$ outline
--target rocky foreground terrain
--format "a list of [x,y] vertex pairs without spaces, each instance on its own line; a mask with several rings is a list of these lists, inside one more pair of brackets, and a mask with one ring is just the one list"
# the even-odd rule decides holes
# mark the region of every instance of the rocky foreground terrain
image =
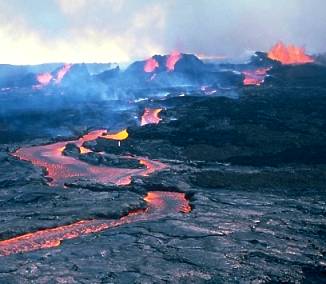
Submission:
[[[104,219],[118,219],[130,212],[147,206],[144,198],[149,191],[184,192],[191,207],[191,212],[168,212],[157,219],[142,220],[65,240],[54,247],[0,256],[0,283],[304,283],[323,283],[326,278],[326,143],[326,93],[322,87],[266,86],[241,88],[237,92],[239,98],[234,98],[228,92],[205,95],[168,96],[137,103],[131,108],[120,108],[109,116],[104,116],[105,104],[90,104],[81,111],[74,109],[54,110],[51,117],[48,111],[11,116],[15,128],[7,126],[9,116],[2,122],[0,164],[0,240],[4,241],[23,234],[74,223],[81,220]],[[102,137],[84,142],[83,146],[93,152],[81,153],[77,146],[67,145],[63,154],[93,166],[142,169],[143,165],[125,158],[131,155],[160,161],[168,166],[147,176],[134,175],[129,185],[105,184],[84,178],[66,182],[65,186],[51,186],[47,171],[12,155],[18,148],[73,140],[90,130],[105,127],[126,128],[130,136],[119,143]],[[162,108],[160,124],[150,124],[140,127],[136,121],[145,107]]]

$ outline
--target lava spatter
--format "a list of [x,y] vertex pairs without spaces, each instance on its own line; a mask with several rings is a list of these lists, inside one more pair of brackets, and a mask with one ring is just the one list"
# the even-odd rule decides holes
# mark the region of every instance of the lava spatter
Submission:
[[141,118],[141,126],[143,126],[149,124],[158,124],[161,120],[161,118],[159,116],[159,115],[162,110],[161,108],[153,109],[149,108],[145,108],[144,112]]
[[176,51],[172,52],[167,58],[166,62],[166,66],[167,70],[171,72],[174,71],[176,63],[182,58],[182,54],[180,52]]
[[6,256],[18,253],[24,253],[41,249],[44,249],[56,247],[60,245],[62,241],[76,238],[81,236],[99,232],[126,224],[142,221],[150,221],[159,219],[171,213],[176,213],[180,212],[184,213],[188,213],[192,210],[184,193],[170,192],[155,191],[153,192],[148,192],[147,196],[144,199],[148,204],[146,209],[133,210],[127,215],[117,220],[84,220],[68,225],[42,230],[16,237],[6,240],[0,241],[0,256]]
[[152,57],[148,59],[145,63],[144,68],[144,72],[148,73],[152,73],[153,72],[159,67],[159,63]]
[[62,68],[57,72],[56,80],[56,84],[60,84],[65,75],[68,73],[73,65],[74,64],[64,64]]

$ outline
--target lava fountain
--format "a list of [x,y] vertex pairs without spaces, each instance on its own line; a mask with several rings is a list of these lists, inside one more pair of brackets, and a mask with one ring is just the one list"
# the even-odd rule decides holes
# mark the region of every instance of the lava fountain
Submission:
[[268,57],[271,59],[279,61],[283,64],[301,64],[310,63],[314,61],[313,58],[305,53],[305,49],[303,48],[292,45],[287,46],[281,42],[278,42],[278,43],[274,45],[270,51],[268,53]]
[[143,126],[149,124],[158,124],[161,120],[160,116],[159,118],[159,114],[162,110],[161,108],[153,109],[149,108],[145,108],[144,112],[141,118],[141,126]]
[[182,56],[180,52],[176,51],[175,51],[171,53],[168,57],[166,61],[166,66],[168,71],[174,71],[175,67],[175,64],[180,60]]
[[50,83],[53,78],[53,77],[50,72],[49,74],[48,72],[46,73],[42,73],[37,75],[37,80],[40,86],[46,86]]
[[79,179],[84,179],[95,182],[106,184],[126,185],[130,184],[132,176],[140,175],[141,176],[146,176],[155,171],[158,171],[166,168],[166,165],[160,162],[140,157],[129,157],[129,159],[136,159],[141,163],[145,165],[145,169],[134,169],[118,168],[92,165],[72,157],[63,155],[62,152],[68,143],[73,143],[78,147],[80,147],[80,153],[88,153],[90,150],[82,146],[83,143],[89,141],[94,140],[100,137],[107,139],[122,140],[127,138],[128,134],[126,130],[113,134],[107,133],[106,130],[97,130],[88,133],[77,140],[71,141],[60,142],[52,144],[39,146],[25,147],[19,149],[12,154],[22,160],[29,161],[34,165],[46,169],[47,174],[46,176],[51,180],[49,184],[52,186],[63,186],[68,182],[73,182]]
[[149,73],[154,72],[156,68],[157,68],[159,67],[159,63],[153,58],[152,57],[148,59],[145,63],[144,68],[144,72]]
[[46,229],[23,235],[6,240],[0,241],[0,256],[6,256],[18,253],[24,253],[37,250],[58,247],[62,241],[76,238],[81,236],[99,232],[127,224],[143,221],[152,221],[157,220],[171,213],[176,213],[180,212],[184,213],[188,213],[192,210],[184,193],[168,192],[156,191],[154,192],[149,192],[144,199],[147,203],[147,208],[145,209],[133,210],[127,215],[117,220],[84,220],[69,225],[61,226],[54,228]]
[[64,64],[64,66],[57,72],[56,79],[56,84],[60,84],[65,75],[67,74],[73,65],[74,64]]

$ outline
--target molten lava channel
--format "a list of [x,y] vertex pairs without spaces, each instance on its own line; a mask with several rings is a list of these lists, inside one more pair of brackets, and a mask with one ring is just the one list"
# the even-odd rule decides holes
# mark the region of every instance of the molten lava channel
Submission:
[[305,49],[303,48],[292,45],[287,46],[281,42],[278,42],[278,43],[274,45],[268,53],[268,57],[271,59],[279,61],[283,64],[301,64],[310,63],[314,61],[313,58],[305,53]]
[[133,210],[127,215],[117,220],[84,220],[69,225],[61,226],[54,228],[46,229],[23,235],[6,240],[0,241],[0,256],[7,256],[12,254],[29,252],[41,249],[53,248],[59,246],[63,240],[72,239],[85,235],[101,232],[101,231],[127,224],[143,221],[151,221],[159,219],[171,213],[177,213],[179,212],[188,213],[192,210],[184,193],[168,192],[156,191],[154,192],[149,192],[144,199],[148,204],[146,209]]
[[27,147],[22,147],[12,154],[22,160],[29,161],[34,165],[40,167],[45,168],[47,172],[47,177],[51,179],[50,186],[64,186],[65,183],[69,182],[73,182],[79,179],[84,179],[98,183],[108,184],[125,185],[130,184],[132,176],[145,176],[157,171],[164,169],[166,165],[160,162],[140,157],[129,157],[129,159],[137,159],[140,163],[145,165],[145,168],[135,169],[118,168],[102,166],[92,165],[77,159],[62,154],[63,151],[68,143],[73,143],[79,148],[81,153],[87,153],[92,151],[82,146],[83,143],[89,141],[94,140],[100,137],[107,139],[111,139],[120,141],[126,139],[128,136],[128,132],[124,130],[120,132],[111,134],[106,132],[106,130],[97,130],[88,133],[79,139],[78,140],[62,142],[46,145]]
[[153,109],[149,108],[145,108],[144,112],[141,118],[141,126],[143,126],[149,124],[158,124],[161,120],[160,116],[159,118],[159,114],[162,110],[161,108]]

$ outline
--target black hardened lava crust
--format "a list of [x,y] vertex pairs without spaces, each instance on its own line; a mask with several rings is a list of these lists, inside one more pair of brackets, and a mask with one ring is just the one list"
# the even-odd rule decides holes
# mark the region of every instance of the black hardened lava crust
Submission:
[[[133,223],[64,241],[56,247],[0,257],[0,283],[302,283],[323,283],[326,278],[326,218],[326,92],[322,85],[294,86],[267,82],[267,85],[237,88],[238,97],[200,95],[195,92],[187,96],[171,95],[116,110],[109,102],[95,102],[81,106],[67,105],[52,112],[40,111],[3,116],[0,125],[0,241],[23,234],[73,223],[80,220],[101,219],[117,219],[131,211],[146,207],[144,197],[148,191],[171,191],[185,193],[191,207],[191,212],[169,214],[160,219]],[[93,165],[141,169],[145,166],[126,159],[130,154],[165,162],[169,167],[147,176],[134,176],[130,184],[125,186],[105,185],[78,180],[63,187],[49,185],[45,170],[18,159],[10,154],[20,147],[52,143],[59,140],[75,140],[90,129],[113,128],[119,129],[128,128],[129,138],[119,143],[101,138],[84,143],[94,153],[82,155],[72,144],[65,149],[65,154]],[[133,118],[148,105],[162,108],[160,124],[140,127]]]

